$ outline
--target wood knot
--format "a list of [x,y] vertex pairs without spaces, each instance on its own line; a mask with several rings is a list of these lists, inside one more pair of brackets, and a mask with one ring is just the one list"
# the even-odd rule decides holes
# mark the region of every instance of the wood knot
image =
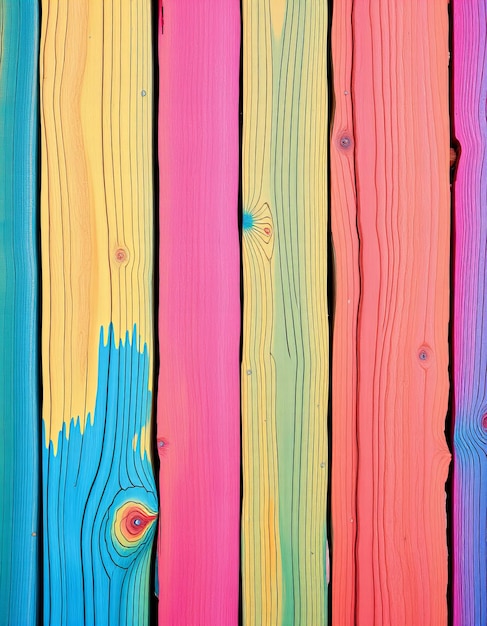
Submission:
[[157,448],[159,455],[165,455],[167,451],[168,445],[168,444],[167,440],[161,437],[157,437]]
[[429,346],[423,345],[418,349],[417,356],[420,365],[424,368],[426,368],[430,366],[432,359],[432,351]]
[[348,133],[344,133],[340,135],[339,140],[339,147],[344,150],[348,150],[352,147],[353,143],[352,138]]
[[124,504],[117,512],[115,519],[115,534],[121,545],[130,545],[137,544],[146,534],[149,528],[157,517],[157,514],[151,511],[142,503],[131,501]]
[[275,235],[273,220],[270,208],[268,203],[265,202],[258,208],[247,209],[243,211],[242,218],[242,225],[243,241],[250,246],[257,246],[261,247],[268,258],[272,256],[273,249],[274,233]]
[[128,262],[129,256],[128,252],[126,248],[122,246],[119,246],[115,251],[115,260],[120,264],[124,264]]

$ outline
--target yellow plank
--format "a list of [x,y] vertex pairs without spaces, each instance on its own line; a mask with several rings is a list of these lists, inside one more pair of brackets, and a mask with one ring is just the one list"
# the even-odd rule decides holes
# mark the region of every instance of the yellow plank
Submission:
[[327,142],[328,134],[327,53],[327,2],[305,1],[297,4],[283,0],[244,0],[243,5],[243,235],[242,239],[244,298],[242,382],[243,507],[242,538],[244,624],[324,624],[327,618],[326,581],[326,526],[328,363],[327,275]]
[[41,138],[42,154],[41,199],[43,314],[42,351],[43,355],[44,417],[46,444],[52,439],[55,449],[58,434],[66,422],[69,435],[69,420],[79,418],[82,431],[88,414],[93,415],[98,377],[98,349],[100,330],[112,323],[116,342],[136,325],[140,347],[147,342],[152,353],[152,154],[152,76],[149,1],[113,3],[90,0],[72,3],[51,0],[42,2],[43,13],[40,62],[41,90]]

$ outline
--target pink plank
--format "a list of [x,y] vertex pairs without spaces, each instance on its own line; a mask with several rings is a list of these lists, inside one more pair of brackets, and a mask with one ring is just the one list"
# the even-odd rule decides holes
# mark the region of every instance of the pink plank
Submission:
[[159,116],[160,214],[160,293],[159,324],[160,360],[157,431],[160,462],[160,523],[158,553],[159,595],[159,624],[230,626],[238,621],[240,479],[239,408],[240,274],[239,264],[238,207],[239,138],[238,129],[240,20],[238,0],[167,0],[159,14],[160,101]]

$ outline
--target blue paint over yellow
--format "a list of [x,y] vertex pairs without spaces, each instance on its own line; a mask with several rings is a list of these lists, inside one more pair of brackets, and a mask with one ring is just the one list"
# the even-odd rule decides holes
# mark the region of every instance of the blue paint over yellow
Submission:
[[37,322],[38,318],[38,258],[36,241],[38,224],[36,202],[37,180],[37,121],[38,90],[37,83],[38,43],[38,3],[33,0],[0,0],[0,344],[0,623],[28,626],[36,623],[39,531],[38,522],[38,460],[39,383]]
[[44,450],[44,460],[48,484],[44,481],[45,525],[44,551],[47,556],[44,568],[44,588],[51,591],[44,598],[44,624],[148,624],[149,591],[149,573],[157,507],[156,491],[149,454],[141,446],[141,431],[150,425],[152,397],[149,387],[149,357],[146,345],[139,353],[137,329],[117,342],[110,324],[105,343],[103,329],[100,333],[97,394],[94,416],[88,415],[82,434],[78,420],[70,422],[68,438],[66,423],[55,447],[52,441]]

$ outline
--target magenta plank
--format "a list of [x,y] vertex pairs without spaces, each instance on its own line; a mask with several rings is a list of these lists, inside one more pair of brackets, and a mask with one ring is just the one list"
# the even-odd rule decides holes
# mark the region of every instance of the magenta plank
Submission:
[[487,128],[486,111],[487,89],[487,32],[486,28],[487,10],[485,1],[469,0],[457,1],[453,5],[453,98],[454,132],[459,145],[459,158],[454,187],[454,217],[455,223],[453,360],[454,366],[454,434],[453,523],[453,622],[455,626],[487,623],[487,380],[487,245]]
[[238,226],[240,13],[238,0],[180,0],[159,6],[159,56],[160,78],[159,127],[159,165],[160,175],[159,326],[160,368],[158,394],[157,443],[160,461],[160,517],[158,553],[159,623],[164,624],[227,626],[238,623],[240,467],[239,353],[240,331],[240,282]]

